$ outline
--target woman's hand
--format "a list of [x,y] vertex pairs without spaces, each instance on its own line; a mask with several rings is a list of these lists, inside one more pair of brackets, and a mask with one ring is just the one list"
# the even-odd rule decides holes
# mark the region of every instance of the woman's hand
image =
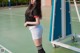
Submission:
[[24,26],[27,27],[27,23],[28,22],[24,23]]
[[35,26],[40,24],[40,19],[38,17],[34,19],[37,19],[35,20],[37,21],[33,22],[28,21],[24,23],[24,25],[26,28],[28,24],[31,25],[35,25]]

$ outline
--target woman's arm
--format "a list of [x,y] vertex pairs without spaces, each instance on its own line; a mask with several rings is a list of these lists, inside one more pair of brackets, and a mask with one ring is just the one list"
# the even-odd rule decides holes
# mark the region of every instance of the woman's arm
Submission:
[[37,20],[34,22],[27,22],[23,25],[26,26],[27,26],[27,24],[37,25],[40,24],[40,18],[37,16],[35,19]]

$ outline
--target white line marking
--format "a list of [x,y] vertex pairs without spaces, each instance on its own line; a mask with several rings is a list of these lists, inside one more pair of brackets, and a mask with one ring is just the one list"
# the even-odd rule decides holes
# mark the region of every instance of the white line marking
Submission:
[[1,46],[2,48],[10,53],[12,53],[12,52],[1,45],[0,44],[0,48]]

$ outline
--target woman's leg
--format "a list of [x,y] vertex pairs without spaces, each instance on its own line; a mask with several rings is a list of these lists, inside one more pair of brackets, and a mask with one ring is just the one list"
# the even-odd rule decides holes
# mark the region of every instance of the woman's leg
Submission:
[[38,50],[38,53],[45,53],[45,52],[42,45],[42,38],[38,39],[36,39],[35,38],[34,43]]
[[42,26],[39,25],[34,27],[30,30],[31,32],[33,41],[38,50],[38,53],[45,53],[45,52],[42,46],[42,36],[43,30]]
[[42,43],[42,38],[38,39],[33,40],[35,45],[36,46],[40,46]]

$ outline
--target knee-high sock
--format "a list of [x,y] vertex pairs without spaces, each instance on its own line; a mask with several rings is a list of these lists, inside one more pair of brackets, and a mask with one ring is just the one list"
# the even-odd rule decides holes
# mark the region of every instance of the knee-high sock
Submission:
[[44,49],[43,49],[42,45],[38,46],[37,45],[38,53],[45,53]]

